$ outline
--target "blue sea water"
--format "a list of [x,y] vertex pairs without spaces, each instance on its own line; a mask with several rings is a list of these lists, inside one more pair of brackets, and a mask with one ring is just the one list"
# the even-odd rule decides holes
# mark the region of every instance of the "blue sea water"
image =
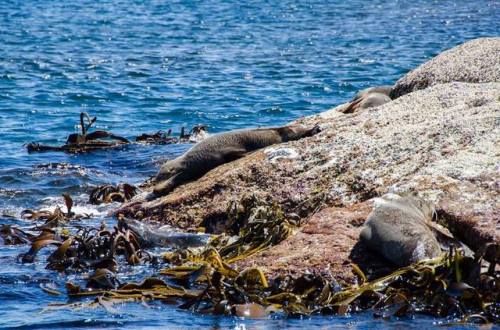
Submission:
[[[398,1],[364,0],[342,1],[258,1],[244,2],[218,0],[196,1],[144,1],[122,0],[95,1],[1,0],[0,5],[0,224],[31,225],[18,217],[24,208],[50,207],[61,203],[60,193],[69,192],[82,210],[97,214],[85,225],[97,225],[101,220],[114,221],[106,216],[108,208],[96,208],[86,204],[89,190],[96,185],[121,182],[138,183],[156,172],[159,161],[183,153],[190,145],[151,146],[133,145],[115,150],[73,155],[51,152],[28,155],[23,144],[34,140],[48,144],[63,144],[68,133],[78,132],[78,115],[82,110],[98,117],[96,126],[130,138],[143,133],[172,128],[177,133],[183,125],[207,124],[211,133],[240,128],[283,124],[299,117],[318,113],[347,100],[358,90],[370,86],[393,83],[405,73],[443,50],[473,38],[500,35],[500,1]],[[316,317],[301,320],[278,317],[267,320],[248,320],[192,314],[170,305],[152,304],[149,309],[137,303],[118,306],[119,314],[112,315],[103,310],[55,311],[40,313],[49,302],[66,302],[66,296],[50,296],[39,288],[40,283],[52,282],[63,291],[68,276],[44,269],[45,251],[33,265],[16,261],[17,254],[28,251],[28,246],[0,246],[0,328],[53,328],[96,327],[119,328],[182,327],[254,329],[321,327],[326,328],[415,328],[430,327],[439,321],[427,317],[386,321],[373,319],[370,313],[345,317]],[[128,276],[150,274],[154,270],[137,266]],[[70,166],[45,166],[50,163],[64,163]]]

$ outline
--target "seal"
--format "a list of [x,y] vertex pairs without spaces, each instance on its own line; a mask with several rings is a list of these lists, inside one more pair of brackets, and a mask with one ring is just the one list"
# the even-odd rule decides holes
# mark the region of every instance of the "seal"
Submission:
[[374,208],[364,225],[359,238],[371,249],[379,253],[398,266],[406,266],[424,259],[433,258],[439,256],[441,252],[441,247],[430,226],[434,210],[431,204],[415,196],[402,196],[394,194],[387,194],[382,197],[375,199]]
[[299,139],[311,136],[320,132],[319,125],[312,128],[306,128],[299,126],[285,126],[283,127],[254,129],[233,131],[220,134],[214,135],[198,143],[183,155],[173,160],[167,161],[161,168],[154,180],[157,183],[153,190],[153,194],[157,196],[165,195],[181,184],[197,179],[215,167],[242,157],[249,152],[275,144]]
[[382,86],[379,86],[368,88],[358,92],[354,98],[348,103],[346,107],[342,107],[339,111],[346,113],[353,113],[360,110],[378,106],[389,102],[392,100],[389,94],[393,91],[393,86],[386,85]]

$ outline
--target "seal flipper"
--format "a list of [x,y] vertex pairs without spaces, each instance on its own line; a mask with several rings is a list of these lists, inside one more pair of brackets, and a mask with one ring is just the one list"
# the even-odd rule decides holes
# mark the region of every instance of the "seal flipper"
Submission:
[[356,111],[363,99],[362,97],[356,97],[350,102],[349,102],[348,106],[342,109],[340,109],[340,112],[345,113],[352,113]]
[[153,189],[153,194],[157,196],[160,196],[168,194],[178,186],[188,181],[190,181],[196,178],[191,175],[187,172],[179,172],[168,179],[164,181],[157,184]]

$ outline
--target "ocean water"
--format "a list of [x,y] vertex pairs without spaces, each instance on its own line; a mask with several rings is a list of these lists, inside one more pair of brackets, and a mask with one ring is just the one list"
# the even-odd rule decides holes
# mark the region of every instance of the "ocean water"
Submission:
[[[284,124],[299,117],[317,113],[350,99],[360,88],[394,83],[400,76],[443,50],[473,38],[500,35],[500,3],[496,1],[384,1],[376,0],[330,1],[256,1],[246,2],[216,0],[198,1],[143,1],[121,0],[96,1],[2,0],[0,4],[0,224],[31,225],[18,216],[24,208],[52,207],[62,203],[60,194],[67,191],[74,197],[80,210],[95,214],[84,225],[96,225],[103,220],[113,223],[106,213],[114,206],[96,207],[86,204],[89,190],[96,185],[121,182],[138,183],[156,172],[159,161],[176,156],[189,148],[188,144],[161,146],[130,145],[119,149],[76,155],[52,152],[28,154],[22,144],[34,141],[50,144],[63,144],[69,133],[78,132],[78,115],[83,110],[98,118],[96,127],[130,138],[148,132],[206,124],[211,133],[241,128]],[[40,283],[52,282],[64,292],[64,282],[80,275],[65,275],[43,268],[48,251],[42,252],[34,264],[21,264],[16,255],[29,250],[28,246],[0,246],[0,328],[54,328],[97,327],[118,328],[181,327],[255,329],[320,327],[325,328],[428,328],[440,321],[422,316],[413,319],[375,320],[369,312],[345,317],[315,317],[301,320],[276,317],[265,320],[247,320],[230,317],[202,316],[177,309],[175,305],[151,304],[150,309],[138,304],[118,305],[119,314],[112,315],[101,309],[91,310],[41,312],[48,303],[68,301],[66,296],[50,296],[39,288]],[[151,274],[155,269],[137,266],[126,275],[130,277]],[[52,163],[65,163],[64,167],[47,165]]]

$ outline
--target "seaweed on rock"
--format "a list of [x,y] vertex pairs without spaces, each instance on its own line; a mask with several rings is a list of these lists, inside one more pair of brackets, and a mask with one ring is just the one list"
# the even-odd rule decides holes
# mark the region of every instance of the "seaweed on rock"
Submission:
[[[109,271],[101,271],[99,289],[87,290],[68,282],[68,294],[73,297],[97,296],[94,300],[66,305],[54,305],[49,308],[77,308],[102,306],[108,310],[115,302],[159,300],[169,303],[181,303],[180,307],[201,313],[232,315],[251,317],[265,317],[270,313],[279,312],[292,317],[325,314],[343,315],[369,309],[373,311],[375,317],[404,317],[419,313],[448,318],[450,322],[498,323],[500,314],[499,296],[500,290],[500,275],[495,269],[496,262],[487,268],[482,254],[476,254],[475,258],[467,256],[460,250],[452,250],[434,259],[427,259],[397,270],[386,276],[368,282],[361,269],[353,269],[364,280],[359,284],[341,287],[332,275],[321,275],[305,274],[297,278],[282,276],[269,280],[257,266],[239,270],[231,264],[277,243],[293,233],[295,225],[284,218],[283,213],[277,205],[264,203],[255,198],[246,199],[245,206],[232,204],[227,211],[232,225],[229,232],[238,234],[232,237],[222,234],[203,248],[180,250],[164,254],[164,261],[169,262],[169,267],[162,269],[156,277],[147,278],[141,283],[118,283]],[[129,236],[121,252],[127,254],[127,244],[136,245]],[[108,235],[93,235],[94,239]],[[117,232],[115,237],[127,234]]]

